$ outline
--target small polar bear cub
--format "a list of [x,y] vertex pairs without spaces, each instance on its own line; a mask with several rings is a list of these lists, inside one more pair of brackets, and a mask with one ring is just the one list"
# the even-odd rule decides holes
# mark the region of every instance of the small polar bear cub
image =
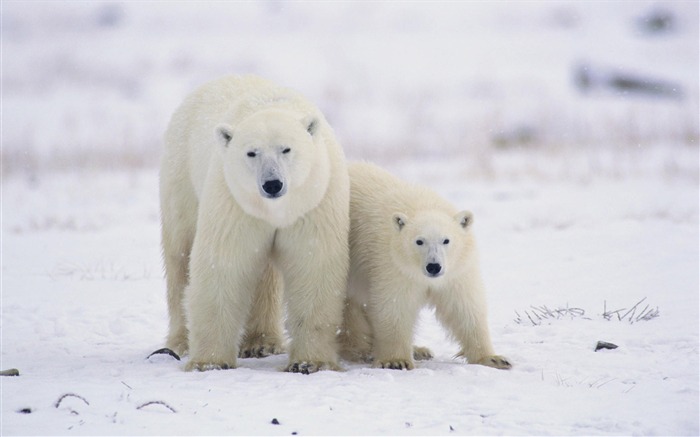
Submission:
[[436,316],[462,348],[458,354],[472,363],[503,369],[512,368],[507,358],[495,355],[488,330],[486,303],[478,265],[477,250],[472,230],[473,216],[468,210],[459,212],[445,200],[426,188],[409,184],[374,165],[366,163],[349,164],[351,187],[350,214],[350,269],[343,329],[341,335],[343,357],[355,361],[372,359],[375,367],[409,370],[415,368],[414,359],[432,358],[431,352],[425,348],[414,348],[412,344],[417,317],[421,308],[427,304],[435,308]]

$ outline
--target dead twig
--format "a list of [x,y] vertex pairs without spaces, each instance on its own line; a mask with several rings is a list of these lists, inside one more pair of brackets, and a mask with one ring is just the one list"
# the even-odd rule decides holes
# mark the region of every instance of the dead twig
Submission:
[[137,407],[136,409],[139,410],[147,406],[152,405],[162,405],[173,413],[177,413],[177,411],[172,407],[163,401],[149,401]]
[[58,408],[63,400],[68,397],[74,397],[79,399],[83,401],[86,405],[90,405],[88,401],[83,397],[79,395],[72,393],[67,393],[63,395],[56,401],[55,406],[55,408]]

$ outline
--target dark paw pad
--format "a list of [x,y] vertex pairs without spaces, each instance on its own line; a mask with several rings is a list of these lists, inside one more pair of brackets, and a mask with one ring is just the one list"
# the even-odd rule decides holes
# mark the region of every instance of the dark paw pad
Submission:
[[304,362],[296,362],[291,364],[287,367],[287,371],[291,373],[309,374],[314,373],[319,370],[318,366],[312,363]]
[[512,364],[506,358],[499,356],[488,357],[485,361],[482,361],[482,364],[499,369],[507,370],[512,368]]
[[384,361],[379,363],[379,367],[386,369],[399,370],[412,370],[414,367],[413,363],[407,360],[393,360],[389,361]]

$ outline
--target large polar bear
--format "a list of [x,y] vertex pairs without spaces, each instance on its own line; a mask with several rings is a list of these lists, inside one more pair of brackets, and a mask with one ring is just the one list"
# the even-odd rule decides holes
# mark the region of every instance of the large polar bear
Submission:
[[352,360],[373,358],[375,367],[398,369],[414,369],[414,358],[430,358],[429,349],[412,347],[413,333],[419,311],[426,303],[434,306],[437,317],[461,347],[459,354],[470,362],[503,369],[512,367],[507,359],[494,354],[487,324],[487,309],[480,275],[474,238],[471,230],[472,214],[467,211],[458,212],[452,205],[427,188],[411,185],[372,164],[354,163],[349,165],[351,192],[350,268],[344,326],[341,335],[344,357]]
[[190,354],[187,370],[235,368],[238,356],[263,356],[283,351],[281,286],[287,306],[287,325],[291,340],[287,371],[307,373],[323,369],[338,369],[336,331],[342,323],[343,299],[348,269],[349,181],[345,157],[328,123],[318,109],[298,93],[253,76],[232,76],[209,82],[192,93],[175,112],[167,129],[160,178],[163,248],[167,282],[170,322],[167,346],[179,354]]

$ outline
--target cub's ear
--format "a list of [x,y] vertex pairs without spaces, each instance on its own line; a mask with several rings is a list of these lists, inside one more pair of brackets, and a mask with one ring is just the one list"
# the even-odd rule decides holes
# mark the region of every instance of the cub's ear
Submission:
[[319,126],[319,122],[318,118],[314,115],[309,115],[302,120],[302,123],[306,130],[311,136],[315,135],[317,131]]
[[225,124],[219,124],[215,129],[215,135],[218,143],[223,147],[227,147],[232,139],[232,133],[233,129],[229,125]]
[[405,226],[407,222],[407,218],[405,214],[401,213],[394,213],[392,217],[392,221],[396,229],[399,231]]
[[474,218],[473,219],[473,214],[469,211],[465,210],[460,212],[456,215],[455,216],[455,220],[465,229],[466,229],[472,225]]

